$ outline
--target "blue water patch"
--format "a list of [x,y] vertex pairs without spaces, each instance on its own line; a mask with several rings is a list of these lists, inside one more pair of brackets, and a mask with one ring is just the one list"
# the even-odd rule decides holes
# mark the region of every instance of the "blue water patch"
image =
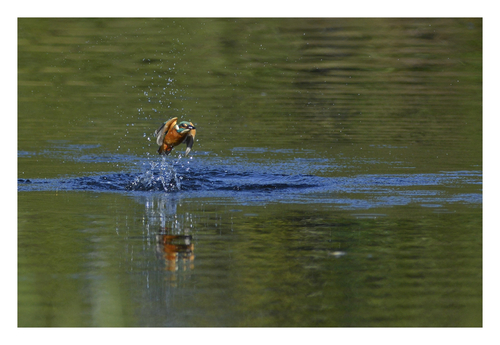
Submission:
[[[160,159],[142,161],[140,171],[112,173],[99,173],[88,176],[64,177],[53,179],[18,179],[18,191],[42,191],[53,190],[136,193],[146,193],[157,192],[183,195],[192,198],[204,197],[230,199],[246,204],[275,202],[288,203],[320,203],[337,205],[339,207],[360,209],[404,205],[415,203],[427,207],[439,207],[447,203],[482,204],[482,173],[478,171],[466,171],[444,172],[432,174],[360,174],[355,176],[323,177],[305,173],[303,167],[295,169],[285,165],[274,165],[267,169],[260,164],[248,165],[237,159],[222,160],[215,164],[209,160],[198,159],[194,162],[190,160],[172,160]],[[468,193],[463,189],[467,187]]]

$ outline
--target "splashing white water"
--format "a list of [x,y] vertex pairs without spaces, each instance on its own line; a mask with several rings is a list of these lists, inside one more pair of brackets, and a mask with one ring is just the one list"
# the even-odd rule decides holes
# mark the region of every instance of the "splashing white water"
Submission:
[[130,185],[130,189],[135,190],[143,190],[148,191],[155,190],[159,191],[162,190],[166,192],[179,191],[181,188],[181,180],[176,171],[173,163],[168,161],[164,158],[159,162],[149,162],[149,167],[141,174],[135,177],[134,181]]

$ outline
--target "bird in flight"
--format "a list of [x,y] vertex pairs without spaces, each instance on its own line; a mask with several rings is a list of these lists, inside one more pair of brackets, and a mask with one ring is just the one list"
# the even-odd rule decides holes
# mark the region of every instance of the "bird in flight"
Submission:
[[185,142],[187,147],[185,153],[186,157],[189,153],[193,145],[196,133],[196,129],[192,123],[187,121],[182,121],[177,124],[177,117],[174,117],[161,125],[154,133],[157,139],[156,141],[159,146],[158,153],[161,155],[168,155],[174,147]]

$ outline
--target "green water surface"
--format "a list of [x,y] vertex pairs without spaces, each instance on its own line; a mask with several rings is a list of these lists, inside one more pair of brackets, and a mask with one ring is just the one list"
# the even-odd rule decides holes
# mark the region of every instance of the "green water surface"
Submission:
[[[474,18],[364,19],[131,19],[18,19],[18,179],[72,178],[125,171],[139,174],[138,159],[158,160],[153,132],[162,121],[174,116],[194,122],[198,131],[191,163],[222,160],[241,173],[258,165],[264,171],[279,171],[278,162],[298,165],[296,169],[316,176],[344,179],[362,175],[433,174],[482,171],[482,20]],[[472,201],[453,197],[448,184],[413,188],[430,193],[427,201],[368,206],[376,195],[366,193],[366,206],[348,208],[322,201],[286,201],[286,194],[260,203],[252,192],[247,200],[195,195],[184,189],[178,193],[72,190],[18,191],[18,326],[23,327],[100,326],[376,326],[482,327],[482,184],[458,181],[453,190],[480,196]],[[191,236],[189,251],[180,245],[173,254],[163,235]]]

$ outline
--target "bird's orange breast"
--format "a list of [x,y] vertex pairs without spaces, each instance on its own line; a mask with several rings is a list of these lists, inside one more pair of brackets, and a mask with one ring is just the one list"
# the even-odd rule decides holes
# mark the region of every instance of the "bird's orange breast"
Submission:
[[170,152],[173,148],[174,147],[182,143],[185,139],[188,133],[184,134],[181,134],[176,131],[174,126],[172,126],[167,133],[166,133],[163,141],[163,145],[159,148],[159,153],[166,152],[170,153]]
[[174,127],[172,127],[166,134],[164,138],[164,144],[166,144],[172,146],[176,146],[182,143],[185,138],[187,134],[181,134],[176,131]]

